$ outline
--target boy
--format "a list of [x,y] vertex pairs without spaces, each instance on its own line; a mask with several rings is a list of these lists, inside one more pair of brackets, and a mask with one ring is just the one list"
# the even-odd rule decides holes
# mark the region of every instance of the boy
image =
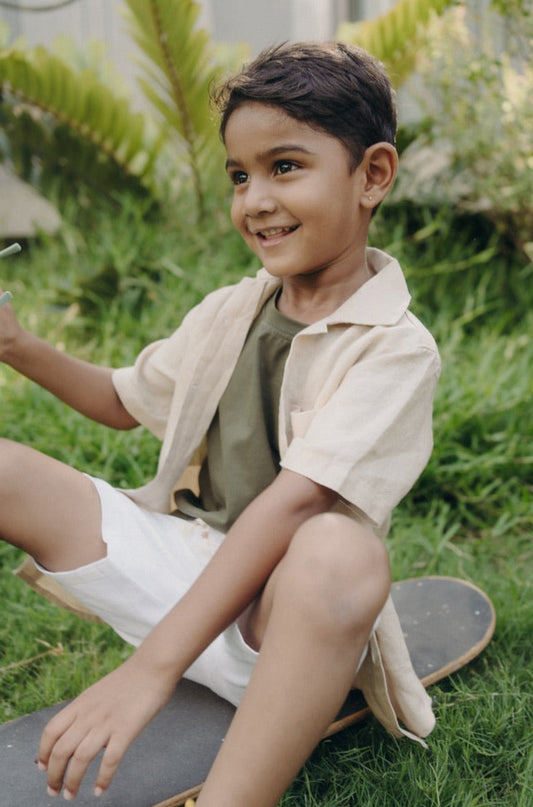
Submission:
[[[390,85],[377,63],[363,51],[338,44],[285,45],[265,52],[217,92],[228,173],[233,186],[232,221],[264,267],[257,276],[210,294],[170,338],[146,347],[133,367],[112,372],[63,355],[21,329],[9,305],[0,310],[0,358],[84,414],[113,428],[149,427],[163,442],[158,471],[153,481],[127,495],[25,447],[3,440],[0,453],[0,536],[33,556],[40,574],[62,586],[138,648],[123,665],[83,693],[52,720],[43,733],[38,760],[47,774],[48,794],[74,798],[89,761],[105,747],[94,794],[104,793],[127,746],[165,703],[183,674],[207,685],[239,707],[198,801],[199,806],[275,805],[326,730],[353,684],[361,685],[375,713],[393,733],[400,734],[396,713],[417,736],[425,736],[434,726],[429,700],[411,669],[390,598],[388,558],[382,541],[391,511],[422,471],[431,450],[431,408],[440,361],[432,338],[408,310],[409,296],[398,264],[384,253],[365,247],[370,218],[391,187],[396,174],[395,113]],[[195,467],[197,484],[184,481]]]

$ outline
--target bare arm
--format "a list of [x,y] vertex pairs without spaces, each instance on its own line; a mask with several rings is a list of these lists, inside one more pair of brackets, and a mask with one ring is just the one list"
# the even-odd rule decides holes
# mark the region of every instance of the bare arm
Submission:
[[63,780],[71,795],[76,794],[89,762],[105,745],[105,750],[96,785],[101,791],[107,788],[126,749],[144,727],[166,703],[184,672],[217,635],[236,619],[259,592],[287,550],[295,531],[311,516],[330,509],[336,498],[336,494],[293,472],[282,470],[273,484],[252,502],[235,523],[218,551],[190,590],[156,627],[133,655],[119,668],[85,692],[51,721],[43,735],[39,755],[40,765],[48,769],[48,785],[58,794]]
[[248,506],[228,533],[221,547],[193,586],[181,601],[150,634],[137,652],[149,664],[161,665],[173,670],[178,678],[219,633],[235,620],[258,594],[285,553],[297,528],[313,515],[329,510],[337,498],[337,494],[294,472],[282,470],[274,482]]
[[122,404],[113,386],[111,369],[95,365],[75,358],[57,350],[41,339],[24,330],[20,325],[10,305],[0,306],[0,360],[49,391],[62,401],[91,419],[117,429],[130,429],[138,425]]

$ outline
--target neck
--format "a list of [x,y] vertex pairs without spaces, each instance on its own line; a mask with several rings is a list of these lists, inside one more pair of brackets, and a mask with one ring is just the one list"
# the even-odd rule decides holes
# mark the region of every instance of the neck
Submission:
[[307,324],[311,324],[331,314],[356,292],[373,274],[365,258],[358,269],[337,279],[327,278],[321,273],[295,277],[283,278],[281,292],[278,298],[277,307],[280,312],[293,320]]

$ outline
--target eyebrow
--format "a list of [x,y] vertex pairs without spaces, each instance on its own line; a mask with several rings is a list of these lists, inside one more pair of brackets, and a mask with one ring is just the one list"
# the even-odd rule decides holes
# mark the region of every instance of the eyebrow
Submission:
[[[265,152],[260,153],[258,156],[259,160],[263,161],[281,154],[289,152],[297,152],[313,156],[314,152],[301,145],[292,143],[287,143],[285,144],[281,144],[272,148]],[[226,161],[225,166],[226,170],[229,168],[238,166],[240,162],[229,157]]]

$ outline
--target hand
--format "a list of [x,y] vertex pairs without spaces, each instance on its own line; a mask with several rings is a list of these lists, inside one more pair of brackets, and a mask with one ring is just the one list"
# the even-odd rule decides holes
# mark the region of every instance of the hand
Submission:
[[102,795],[108,787],[126,750],[141,731],[169,700],[176,683],[174,677],[163,680],[137,662],[133,655],[123,665],[89,688],[53,718],[46,727],[41,738],[38,760],[39,768],[47,771],[48,792],[50,796],[58,796],[64,784],[64,799],[71,800],[77,795],[82,780],[90,763],[103,747],[105,750],[94,787],[94,795]]
[[[24,333],[18,321],[12,307],[8,302],[0,307],[0,360],[5,360],[9,351],[16,341],[17,337]],[[4,291],[0,286],[0,295]]]

